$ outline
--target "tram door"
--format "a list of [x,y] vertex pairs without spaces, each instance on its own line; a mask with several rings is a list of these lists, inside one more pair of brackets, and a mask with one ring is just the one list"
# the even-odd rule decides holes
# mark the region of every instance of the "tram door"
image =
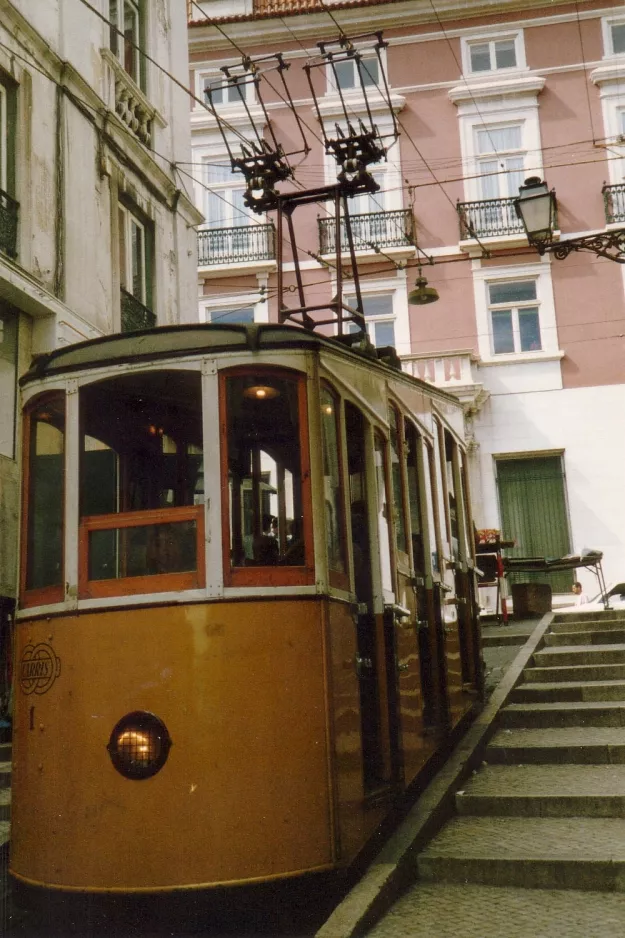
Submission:
[[391,750],[388,714],[383,621],[381,616],[376,617],[373,610],[372,554],[369,522],[366,462],[366,428],[363,413],[346,401],[345,412],[349,484],[350,524],[354,566],[354,576],[357,607],[356,615],[357,641],[356,667],[359,679],[363,760],[363,778],[365,795],[389,786],[391,782]]

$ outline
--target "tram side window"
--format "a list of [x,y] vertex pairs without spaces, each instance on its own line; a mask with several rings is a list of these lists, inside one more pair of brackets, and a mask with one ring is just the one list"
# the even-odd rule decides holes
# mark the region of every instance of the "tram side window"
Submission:
[[63,533],[64,479],[65,399],[63,393],[45,399],[31,410],[29,417],[28,459],[27,521],[25,588],[29,590],[38,590],[50,587],[63,587]]
[[459,529],[458,506],[458,497],[456,491],[454,465],[454,451],[456,446],[455,442],[447,430],[444,430],[444,444],[448,498],[452,556],[455,561],[460,560],[459,549]]
[[275,373],[248,373],[225,376],[229,552],[231,568],[256,567],[303,567],[306,562],[300,407],[301,382],[299,378]]
[[435,460],[433,448],[428,444],[426,448],[426,458],[424,463],[426,503],[430,544],[430,555],[433,573],[439,574],[441,569],[440,558],[440,536],[438,528],[438,517],[434,500],[436,493],[434,486],[435,472]]
[[391,491],[393,502],[393,518],[397,550],[407,555],[408,551],[403,495],[404,493],[401,464],[401,442],[399,417],[396,407],[391,407],[389,412],[390,432],[391,480]]
[[407,477],[410,518],[410,529],[412,542],[414,567],[416,572],[422,575],[425,571],[425,560],[423,530],[421,502],[421,494],[419,484],[419,437],[416,430],[412,424],[406,421],[405,426]]
[[332,574],[346,575],[345,548],[345,531],[341,482],[340,443],[338,412],[338,399],[329,388],[324,386],[321,390],[320,398],[323,460],[323,474],[326,538],[330,578],[337,580],[336,585],[343,585]]
[[389,517],[389,505],[385,465],[386,455],[386,440],[377,432],[375,438],[374,452],[376,475],[377,503],[377,512],[382,582],[383,589],[388,593],[393,593],[394,587],[391,566],[391,548],[390,543],[391,529]]
[[128,375],[87,385],[81,391],[81,423],[80,512],[87,535],[88,581],[194,572],[198,566],[197,545],[198,511],[183,511],[203,504],[204,491],[202,459],[201,378],[197,371],[172,371]]

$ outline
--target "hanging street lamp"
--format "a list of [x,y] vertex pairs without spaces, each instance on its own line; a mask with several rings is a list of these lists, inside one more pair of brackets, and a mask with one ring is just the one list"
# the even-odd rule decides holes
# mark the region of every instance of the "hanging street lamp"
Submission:
[[609,230],[601,233],[571,238],[561,241],[554,241],[554,233],[557,228],[557,202],[554,190],[549,190],[546,182],[535,176],[526,179],[524,185],[520,186],[519,195],[514,201],[515,210],[525,229],[529,244],[541,255],[551,253],[558,259],[564,259],[571,253],[577,251],[588,251],[604,258],[621,263],[625,263],[625,228]]

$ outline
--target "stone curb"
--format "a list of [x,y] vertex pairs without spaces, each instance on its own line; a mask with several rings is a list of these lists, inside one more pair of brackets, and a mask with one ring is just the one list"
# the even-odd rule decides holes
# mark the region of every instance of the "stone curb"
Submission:
[[419,797],[415,804],[360,879],[317,932],[315,938],[356,938],[371,928],[390,907],[404,887],[418,878],[416,859],[418,854],[433,837],[453,813],[455,793],[482,761],[485,749],[495,730],[495,720],[501,707],[506,703],[530,658],[541,642],[554,617],[554,611],[544,615],[493,692],[488,702],[463,736],[442,768]]

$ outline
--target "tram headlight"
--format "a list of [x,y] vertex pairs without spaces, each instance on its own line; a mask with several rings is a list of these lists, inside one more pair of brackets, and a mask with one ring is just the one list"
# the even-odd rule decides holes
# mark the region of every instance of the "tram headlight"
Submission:
[[126,778],[139,780],[154,776],[166,762],[172,742],[165,724],[153,714],[143,711],[135,711],[121,718],[112,731],[107,748],[114,767]]

